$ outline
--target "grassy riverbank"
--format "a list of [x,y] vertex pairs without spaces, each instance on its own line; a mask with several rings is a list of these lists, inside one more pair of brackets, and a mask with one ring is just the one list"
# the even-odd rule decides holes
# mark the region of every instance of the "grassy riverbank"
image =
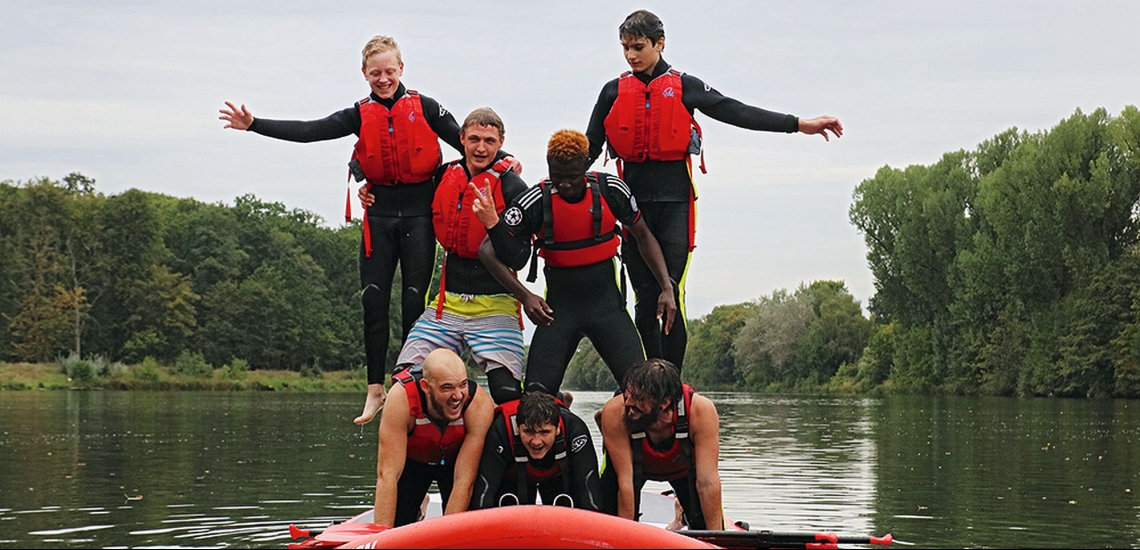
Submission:
[[181,372],[177,365],[161,365],[153,361],[145,361],[137,365],[124,365],[120,363],[101,364],[97,361],[65,361],[58,363],[0,363],[0,390],[83,390],[94,389],[117,390],[187,390],[212,391],[366,391],[366,381],[363,371],[303,372],[276,370],[247,370],[240,364],[193,372]]

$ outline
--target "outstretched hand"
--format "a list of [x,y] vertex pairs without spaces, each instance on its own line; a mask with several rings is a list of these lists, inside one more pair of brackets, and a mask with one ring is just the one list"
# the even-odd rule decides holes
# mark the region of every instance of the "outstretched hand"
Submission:
[[843,131],[843,127],[838,118],[831,116],[826,115],[808,119],[799,119],[799,132],[810,135],[814,134],[818,134],[823,136],[825,140],[829,141],[828,130],[837,138],[842,137]]
[[484,178],[484,185],[483,189],[478,188],[473,182],[469,182],[469,187],[475,194],[472,210],[477,219],[483,224],[486,229],[490,229],[498,223],[499,217],[495,205],[492,189],[488,178]]
[[230,128],[240,130],[248,130],[252,123],[254,118],[243,103],[239,108],[227,100],[225,103],[227,107],[219,110],[220,114],[219,119],[228,122],[223,128]]

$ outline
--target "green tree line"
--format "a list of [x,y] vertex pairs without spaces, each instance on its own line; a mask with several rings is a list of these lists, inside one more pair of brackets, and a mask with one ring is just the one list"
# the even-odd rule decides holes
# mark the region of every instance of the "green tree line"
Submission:
[[[781,289],[751,302],[715,307],[711,313],[690,323],[690,339],[683,376],[688,382],[708,388],[1017,396],[1140,397],[1140,113],[1131,105],[1115,118],[1100,109],[1088,115],[1079,111],[1050,130],[1033,133],[1011,129],[981,143],[975,150],[950,152],[930,166],[884,167],[856,187],[849,219],[864,236],[876,291],[868,303],[869,319],[839,281],[818,281],[790,293]],[[588,344],[583,345],[567,373],[566,383],[589,389],[612,389],[614,381]]]
[[[876,291],[864,310],[840,281],[817,281],[738,304],[718,306],[702,318],[688,320],[690,337],[683,378],[705,389],[783,390],[1039,396],[1140,397],[1140,112],[1130,106],[1115,118],[1102,109],[1089,114],[1079,111],[1049,130],[1030,133],[1013,128],[979,144],[975,150],[949,152],[931,166],[884,167],[855,187],[849,221],[864,235]],[[74,355],[137,363],[148,357],[170,364],[240,364],[247,368],[299,370],[350,369],[363,364],[358,274],[359,224],[330,229],[313,213],[243,195],[227,206],[133,190],[109,197],[95,191],[94,181],[75,172],[59,181],[44,178],[0,185],[0,359],[36,362]],[[616,382],[585,340],[566,371],[567,388],[612,390]],[[399,301],[393,299],[391,356],[398,353]]]
[[[216,367],[236,361],[251,368],[294,370],[351,369],[363,364],[357,256],[360,244],[359,223],[330,229],[313,213],[262,201],[251,195],[236,198],[233,205],[211,204],[132,189],[110,197],[97,192],[93,180],[76,172],[58,181],[46,178],[0,183],[0,349],[0,357],[9,361],[46,362],[70,355],[138,363],[149,357],[170,365],[188,354]],[[392,308],[393,327],[400,327],[398,308]]]
[[885,167],[856,188],[849,218],[864,235],[877,291],[868,304],[879,328],[861,363],[860,374],[867,384],[883,384],[900,390],[969,394],[1039,396],[1140,397],[1140,256],[1137,249],[1140,188],[1140,112],[1130,105],[1116,118],[1099,109],[1089,115],[1079,111],[1048,131],[1032,133],[1011,129],[981,143],[974,151],[949,152],[931,166],[911,166],[903,170]]
[[[718,306],[705,316],[688,322],[689,339],[682,376],[687,383],[706,390],[818,391],[840,382],[842,370],[849,371],[860,359],[874,332],[874,323],[865,317],[860,304],[840,281],[817,281],[791,292],[780,290],[751,302]],[[616,381],[588,340],[584,340],[567,370],[565,384],[571,388],[594,390],[611,390],[616,388]],[[839,389],[852,390],[849,381]]]

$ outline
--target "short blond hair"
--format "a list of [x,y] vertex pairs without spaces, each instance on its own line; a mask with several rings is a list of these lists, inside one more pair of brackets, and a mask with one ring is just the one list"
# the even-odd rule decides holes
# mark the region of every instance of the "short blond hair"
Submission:
[[365,46],[362,51],[362,68],[367,64],[367,60],[373,55],[395,50],[397,62],[402,64],[402,59],[398,45],[395,40],[391,37],[383,35],[377,35],[370,40]]

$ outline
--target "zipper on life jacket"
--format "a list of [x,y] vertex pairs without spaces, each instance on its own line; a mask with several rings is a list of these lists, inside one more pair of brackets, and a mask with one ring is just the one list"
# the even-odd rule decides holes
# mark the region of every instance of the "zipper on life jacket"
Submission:
[[394,134],[394,118],[390,110],[388,116],[388,125],[390,151],[393,164],[393,168],[392,172],[393,176],[393,183],[398,183],[400,179],[400,169],[399,148],[396,142],[397,140]]
[[651,110],[651,93],[649,88],[647,87],[645,94],[646,99],[645,104],[646,114],[644,118],[645,122],[644,127],[644,147],[642,151],[639,151],[639,160],[645,161],[648,160],[648,154],[651,147],[651,131],[650,116],[652,115]]

